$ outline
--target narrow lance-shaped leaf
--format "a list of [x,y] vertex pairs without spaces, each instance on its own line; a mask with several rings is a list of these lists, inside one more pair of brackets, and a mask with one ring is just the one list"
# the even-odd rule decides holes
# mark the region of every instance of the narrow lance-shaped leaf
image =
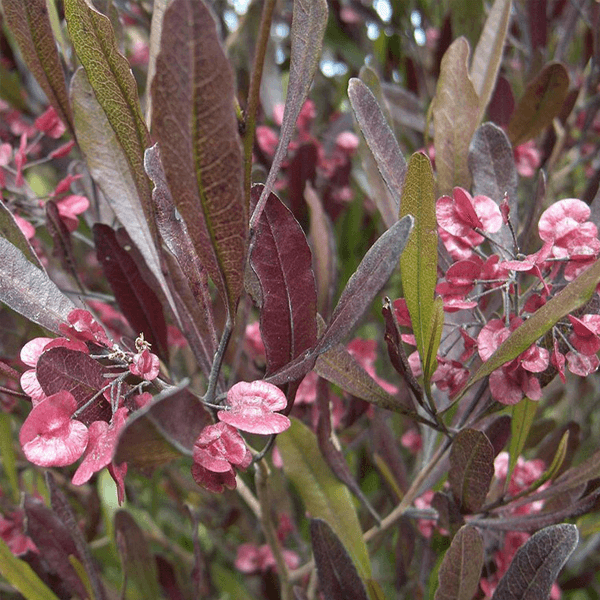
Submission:
[[478,370],[464,388],[460,395],[473,384],[516,357],[547,332],[562,318],[587,302],[593,293],[600,279],[600,260],[597,261],[535,312],[532,316],[515,330],[511,334],[497,349],[494,353]]
[[154,240],[156,241],[151,196],[150,182],[143,168],[143,152],[150,144],[150,137],[142,116],[137,91],[137,85],[127,59],[119,53],[113,29],[109,19],[89,6],[84,0],[65,0],[64,6],[69,34],[77,56],[84,68],[95,96],[114,132],[125,157],[138,194],[138,202],[141,206]]
[[[348,95],[356,118],[367,143],[376,161],[378,168],[396,203],[396,217],[402,194],[407,170],[407,165],[396,139],[375,97],[366,85],[359,79],[351,78],[348,87]],[[381,213],[387,224],[386,214]]]
[[449,457],[451,468],[449,472],[448,479],[454,495],[460,501],[461,509],[465,512],[475,513],[484,503],[494,472],[494,449],[487,437],[483,432],[471,429],[465,429],[458,434],[453,441]]
[[400,207],[400,216],[413,215],[415,220],[415,228],[400,259],[400,267],[403,291],[407,306],[410,314],[418,350],[423,366],[428,355],[429,346],[432,341],[431,337],[435,287],[437,282],[437,249],[438,243],[433,174],[431,164],[427,156],[416,152],[411,157]]
[[437,297],[433,303],[432,314],[431,336],[427,346],[427,354],[425,358],[423,371],[426,385],[430,387],[430,380],[438,365],[437,354],[440,344],[443,331],[444,321],[443,298]]
[[93,228],[97,257],[121,310],[133,329],[136,336],[142,332],[147,340],[152,346],[152,350],[168,362],[167,327],[161,304],[156,294],[150,286],[145,282],[132,257],[118,242],[116,233],[109,226],[98,223]]
[[[317,298],[315,281],[312,269],[312,255],[303,231],[291,212],[275,194],[270,194],[255,230],[255,243],[250,259],[251,265],[259,280],[263,299],[260,315],[260,328],[266,351],[267,373],[272,373],[287,364],[302,353],[315,345],[317,338],[316,311]],[[263,186],[253,186],[252,191],[253,199],[257,201]]]
[[68,314],[76,307],[69,298],[65,296],[46,274],[35,266],[12,244],[4,238],[0,238],[0,301],[30,320],[60,335],[60,323],[66,323]]
[[[276,180],[294,130],[299,113],[308,95],[310,87],[319,64],[324,35],[328,17],[328,8],[326,0],[295,0],[293,4],[290,65],[289,78],[284,113],[278,143],[269,173],[262,193],[257,206],[259,210],[272,190]],[[258,217],[252,216],[252,227]]]
[[277,437],[277,446],[282,455],[285,472],[293,483],[304,502],[306,509],[313,517],[326,520],[349,553],[363,581],[371,577],[371,568],[368,554],[359,522],[349,491],[333,474],[322,458],[317,441],[313,433],[299,421],[291,418],[292,427]]
[[14,245],[29,260],[39,269],[45,272],[44,268],[32,247],[18,225],[13,214],[3,202],[0,202],[0,236]]
[[4,578],[28,600],[59,600],[57,596],[46,585],[26,562],[16,557],[12,552],[4,540],[0,538],[0,572]]
[[349,280],[342,293],[325,331],[314,348],[305,352],[293,361],[269,376],[268,381],[277,385],[298,379],[312,369],[318,356],[327,351],[346,337],[370,305],[397,266],[399,258],[412,229],[413,217],[408,215],[396,223],[377,240],[364,257],[356,271]]
[[509,463],[505,486],[506,491],[511,479],[514,468],[521,453],[524,447],[532,424],[537,411],[538,403],[526,398],[525,398],[512,407],[511,432],[511,438],[509,448]]
[[80,68],[72,78],[70,91],[73,107],[74,119],[79,145],[86,158],[86,163],[93,179],[99,186],[117,217],[142,255],[148,267],[160,283],[164,293],[173,307],[173,301],[162,271],[157,247],[140,201],[139,191],[124,150],[102,107],[98,102],[84,70]]
[[468,73],[468,64],[469,46],[467,40],[461,37],[454,41],[445,53],[441,63],[440,76],[433,105],[433,118],[435,134],[434,140],[437,177],[438,195],[451,194],[453,187],[459,186],[469,190],[471,179],[467,164],[468,147],[478,123],[474,115],[478,115],[479,99]]
[[196,252],[224,300],[232,319],[242,290],[246,247],[248,207],[244,203],[242,189],[242,154],[234,108],[235,89],[232,70],[220,44],[212,14],[201,0],[174,0],[165,11],[160,51],[156,63],[156,71],[152,85],[153,112],[152,130],[159,143],[165,174],[177,208],[183,217]]
[[498,72],[503,54],[504,47],[512,6],[512,0],[495,0],[486,20],[483,30],[474,51],[470,74],[476,92],[479,98],[479,109],[475,123],[479,124],[490,100],[495,86]]
[[563,566],[577,545],[579,537],[577,526],[570,524],[560,524],[547,527],[534,534],[516,553],[507,571],[500,581],[493,595],[491,600],[537,600],[549,598],[551,587]]
[[356,271],[351,277],[345,287],[334,310],[327,328],[317,345],[318,353],[324,352],[343,339],[347,335],[369,307],[396,268],[401,255],[410,238],[414,220],[412,216],[407,214],[384,233],[380,237],[364,256]]
[[[473,179],[473,195],[484,195],[495,200],[499,205],[507,193],[510,209],[510,216],[513,227],[516,231],[518,224],[518,202],[517,189],[518,179],[512,147],[504,131],[492,123],[485,123],[477,129],[473,137],[469,148],[468,163]],[[506,246],[513,244],[508,228],[503,227],[499,233],[490,236]]]
[[535,137],[545,129],[559,113],[567,96],[569,88],[569,76],[565,67],[560,63],[550,63],[544,67],[540,73],[528,84],[524,94],[516,106],[508,126],[508,136],[514,147]]
[[323,519],[311,519],[310,528],[313,550],[321,591],[328,600],[368,600],[364,583],[361,579],[345,547],[329,524]]
[[445,554],[438,573],[439,585],[433,600],[471,600],[477,591],[483,565],[484,554],[483,549],[483,540],[477,529],[466,524],[457,533],[452,540],[451,544]]
[[[120,509],[115,515],[115,534],[117,545],[121,558],[123,571],[126,575],[125,585],[132,581],[142,598],[159,598],[160,596],[157,573],[155,566],[155,561],[143,532],[129,512]],[[127,597],[124,589],[123,597]]]
[[67,91],[66,82],[48,14],[46,0],[3,0],[2,5],[3,11],[7,24],[18,43],[23,58],[50,102],[65,125],[74,133],[72,116]]

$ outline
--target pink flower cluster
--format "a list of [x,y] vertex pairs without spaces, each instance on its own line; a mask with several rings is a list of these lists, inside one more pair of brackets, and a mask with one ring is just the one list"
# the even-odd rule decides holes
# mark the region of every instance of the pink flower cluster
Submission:
[[[98,392],[91,401],[93,405],[88,408],[77,389],[63,390],[47,395],[39,381],[37,367],[41,356],[53,348],[63,348],[89,356],[91,347],[110,356],[111,344],[102,326],[97,323],[89,312],[81,309],[74,309],[68,316],[68,322],[60,327],[65,337],[57,338],[36,338],[27,343],[21,351],[21,360],[31,368],[21,375],[21,387],[32,399],[33,408],[21,427],[19,438],[24,454],[29,461],[42,467],[67,466],[84,457],[73,477],[73,483],[78,486],[88,481],[94,473],[109,465],[113,475],[122,480],[126,466],[110,465],[119,435],[123,429],[130,409],[124,405],[124,398],[120,396],[114,400],[114,387],[109,384]],[[153,379],[158,375],[158,358],[149,352],[146,343],[138,354],[120,353],[119,357],[127,357],[130,361],[129,368],[123,363],[123,373],[132,372],[145,381]],[[58,371],[67,369],[66,365],[56,364]]]
[[[436,210],[440,238],[452,262],[447,268],[435,291],[442,297],[446,314],[467,311],[472,318],[456,320],[455,332],[457,349],[462,344],[464,350],[438,357],[438,369],[431,379],[441,391],[447,391],[450,399],[459,392],[470,375],[465,363],[477,352],[482,361],[488,360],[508,336],[567,282],[572,280],[592,264],[600,252],[600,242],[596,225],[590,221],[590,208],[582,201],[575,199],[560,200],[543,212],[537,225],[542,244],[541,250],[526,256],[495,241],[503,228],[509,234],[502,239],[513,237],[508,232],[510,212],[506,201],[500,205],[486,196],[472,196],[463,188],[455,188],[452,196],[443,196],[437,201]],[[583,376],[596,371],[600,363],[596,355],[600,347],[600,314],[585,314],[577,316],[570,315],[554,327],[551,333],[551,351],[535,343],[515,359],[493,372],[490,377],[490,389],[493,398],[505,404],[515,404],[525,397],[536,400],[542,397],[539,375],[551,367],[565,380],[565,364],[572,373]],[[411,328],[410,318],[403,299],[393,303],[400,326]],[[493,293],[502,294],[502,302],[495,304],[511,311],[486,317]],[[408,358],[415,375],[421,375],[418,353],[414,353]],[[406,333],[401,337],[405,343],[415,344],[413,335]]]
[[289,418],[275,411],[283,410],[287,404],[285,394],[277,387],[265,381],[258,380],[249,383],[240,382],[231,387],[227,394],[227,407],[217,412],[219,422],[204,428],[194,445],[193,456],[192,475],[197,484],[213,492],[222,493],[225,487],[232,490],[236,487],[235,468],[244,469],[250,465],[252,456],[238,430],[261,435],[268,435],[281,433],[290,427]]

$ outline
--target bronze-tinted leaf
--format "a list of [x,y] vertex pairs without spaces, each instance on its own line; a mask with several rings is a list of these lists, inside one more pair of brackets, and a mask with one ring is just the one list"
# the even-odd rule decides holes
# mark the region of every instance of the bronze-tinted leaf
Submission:
[[454,438],[449,457],[451,467],[449,472],[448,479],[454,495],[461,505],[461,509],[465,512],[475,512],[484,504],[494,472],[494,450],[486,435],[480,431],[469,429],[464,429]]
[[96,99],[108,120],[126,160],[127,167],[133,179],[138,197],[136,205],[140,205],[153,238],[156,242],[156,234],[153,217],[150,182],[143,168],[143,159],[144,151],[150,144],[150,137],[141,113],[137,90],[137,84],[127,60],[119,51],[112,26],[108,18],[95,10],[84,0],[65,0],[64,7],[69,34],[76,53],[84,69]]
[[130,416],[117,444],[114,461],[117,465],[125,462],[145,472],[151,472],[155,467],[171,461],[184,455],[191,456],[194,443],[204,427],[212,422],[210,416],[197,397],[185,388],[186,381],[178,387],[169,389],[155,397],[150,404]]
[[[126,153],[102,106],[98,101],[84,70],[80,68],[73,76],[70,89],[75,124],[79,145],[85,156],[87,166],[94,180],[102,191],[107,201],[131,239],[142,255],[148,267],[159,282],[164,293],[171,303],[170,293],[162,271],[160,259],[153,235],[154,221],[149,222],[144,211],[136,177],[128,161]],[[151,198],[149,184],[148,180],[148,198]]]
[[[129,512],[122,510],[118,510],[115,515],[114,527],[117,547],[121,556],[122,568],[125,575],[124,584],[126,586],[131,582],[135,584],[136,589],[142,598],[157,598],[161,596],[159,589],[157,573],[154,558],[150,551],[149,545],[143,532]],[[126,588],[124,588],[122,597],[127,598]]]
[[3,11],[7,24],[18,43],[23,58],[50,102],[65,125],[73,132],[73,121],[70,107],[65,78],[49,18],[46,0],[3,0],[2,5]]
[[548,527],[534,534],[516,553],[507,571],[500,581],[493,595],[491,600],[543,600],[549,598],[551,587],[563,566],[577,545],[579,537],[577,526],[569,524],[560,524]]
[[476,117],[479,107],[479,99],[468,73],[469,44],[465,38],[457,38],[445,53],[441,63],[441,70],[433,106],[433,118],[435,133],[434,140],[438,195],[450,194],[455,185],[470,189],[471,178],[467,164],[468,148],[474,132],[478,125]]
[[[261,309],[260,328],[266,351],[267,373],[272,373],[290,362],[302,353],[315,345],[317,338],[316,311],[317,298],[315,281],[312,269],[312,255],[301,227],[290,211],[275,194],[270,194],[255,230],[255,243],[250,259],[251,265],[259,280],[262,292],[263,302]],[[252,190],[253,199],[257,200],[262,191],[262,186],[254,186]]]
[[12,244],[31,262],[39,269],[45,272],[45,269],[39,260],[31,245],[17,224],[13,215],[4,202],[0,202],[0,236]]
[[244,263],[246,248],[248,206],[244,203],[242,189],[242,153],[234,107],[235,93],[232,69],[221,47],[212,15],[203,2],[198,0],[176,0],[165,10],[160,53],[157,58],[156,71],[152,85],[153,109],[152,130],[158,141],[166,178],[176,206],[183,217],[196,252],[225,301],[232,319],[243,287]]
[[517,104],[508,126],[508,136],[514,147],[535,137],[551,124],[553,119],[559,114],[568,93],[569,85],[569,76],[565,67],[560,63],[550,63],[544,67],[540,73],[528,84],[524,94]]
[[30,320],[60,335],[60,323],[66,323],[68,314],[76,307],[48,277],[45,272],[39,269],[24,256],[22,252],[6,239],[0,237],[0,301]]
[[364,585],[347,551],[341,541],[327,522],[321,519],[311,519],[310,528],[313,549],[321,591],[328,600],[367,600],[368,598]]
[[483,540],[477,529],[466,524],[457,533],[452,540],[450,547],[446,552],[438,573],[439,585],[433,600],[471,600],[477,591],[483,565],[484,554],[483,549]]

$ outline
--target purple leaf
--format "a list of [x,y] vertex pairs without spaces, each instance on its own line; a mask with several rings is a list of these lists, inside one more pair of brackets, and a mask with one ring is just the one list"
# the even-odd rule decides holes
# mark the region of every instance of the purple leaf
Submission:
[[551,587],[563,566],[577,545],[579,537],[577,526],[569,524],[560,524],[548,527],[534,534],[516,553],[507,571],[500,581],[493,595],[491,600],[541,600],[549,598]]
[[[299,113],[308,95],[309,89],[318,67],[328,15],[328,8],[326,0],[300,0],[293,3],[292,29],[291,34],[291,50],[289,80],[283,118],[277,147],[267,179],[258,204],[262,205],[271,193],[292,136]],[[253,227],[260,214],[252,217],[251,221]]]
[[68,314],[76,307],[43,272],[25,257],[22,252],[6,239],[0,237],[0,301],[28,319],[49,330],[60,334],[60,324],[66,323]]
[[386,283],[394,270],[397,268],[400,257],[409,237],[414,221],[413,216],[407,215],[386,231],[371,247],[348,282],[342,293],[325,332],[317,344],[317,352],[321,354],[343,340],[351,331]]
[[494,122],[498,126],[506,128],[509,122],[515,106],[515,101],[510,84],[505,77],[499,75],[488,109],[488,113],[490,120]]
[[457,533],[452,540],[451,544],[445,554],[438,573],[439,584],[433,600],[471,600],[477,591],[483,565],[484,554],[483,549],[483,540],[477,529],[466,524]]
[[319,519],[311,519],[310,527],[313,550],[321,590],[326,600],[367,600],[368,596],[364,585],[346,549],[336,534],[326,521]]
[[146,340],[152,345],[153,351],[168,362],[167,328],[161,303],[154,291],[143,278],[134,260],[128,251],[119,244],[115,231],[107,225],[96,223],[93,229],[97,257],[106,278],[124,315],[132,327],[135,334],[143,333]]
[[[49,396],[63,390],[71,393],[75,399],[78,407],[82,406],[101,389],[107,385],[108,381],[104,376],[107,371],[101,364],[88,355],[81,352],[62,347],[56,347],[44,352],[39,359],[36,368],[36,375],[45,394]],[[87,425],[96,420],[104,420],[109,421],[112,414],[108,401],[101,395],[96,402],[82,412],[78,419]]]
[[486,435],[480,431],[469,429],[464,429],[454,438],[449,457],[451,467],[449,472],[448,479],[455,498],[460,502],[462,511],[472,513],[478,511],[485,501],[494,472],[494,450]]
[[3,0],[3,11],[8,26],[18,43],[23,58],[29,69],[39,83],[50,103],[66,126],[73,132],[73,120],[67,92],[65,77],[54,37],[47,7],[45,0],[29,0],[25,3],[21,0]]
[[536,77],[528,84],[524,94],[515,108],[508,126],[508,136],[513,146],[521,144],[535,137],[551,124],[553,119],[560,113],[569,90],[569,76],[565,67],[560,63],[550,63],[544,67]]
[[401,196],[408,167],[394,135],[374,95],[362,81],[356,78],[351,78],[348,87],[348,95],[358,123],[368,145],[376,161],[379,170],[390,191],[395,202],[395,207],[386,206],[382,214],[386,225],[391,226],[397,219]]
[[35,497],[25,494],[24,499],[24,508],[26,519],[26,533],[31,538],[38,548],[42,557],[48,564],[49,570],[58,575],[72,593],[83,598],[87,596],[84,586],[69,560],[69,555],[74,555],[77,559],[81,560],[78,550],[67,528],[55,511],[48,507]]
[[185,222],[196,252],[225,302],[232,319],[243,287],[244,263],[246,248],[248,207],[244,203],[242,185],[242,154],[234,106],[235,94],[233,72],[218,39],[215,23],[209,10],[201,0],[174,0],[164,13],[160,53],[157,58],[155,75],[152,84],[153,109],[152,130],[158,141],[167,181],[175,203]]
[[197,398],[188,390],[181,387],[171,388],[160,394],[147,406],[130,416],[118,442],[113,463],[119,464],[125,462],[145,472],[151,472],[154,467],[171,461],[183,455],[192,455],[192,449],[196,440],[204,427],[212,423],[210,415]]
[[[154,559],[150,551],[149,545],[142,531],[131,514],[124,510],[117,510],[114,519],[115,535],[117,548],[121,557],[125,586],[131,581],[135,586],[142,598],[159,598],[160,596],[157,573]],[[126,597],[125,588],[122,597]]]
[[[317,339],[316,310],[317,297],[314,276],[312,269],[312,256],[302,229],[291,213],[274,194],[270,194],[256,229],[256,241],[250,259],[251,265],[259,280],[263,299],[260,324],[262,338],[265,345],[268,374],[273,373],[315,345]],[[258,198],[263,186],[254,186],[252,190],[253,198]]]

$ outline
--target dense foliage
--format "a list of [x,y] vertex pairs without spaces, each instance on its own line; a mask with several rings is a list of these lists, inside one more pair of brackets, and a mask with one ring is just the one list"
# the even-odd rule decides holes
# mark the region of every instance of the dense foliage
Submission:
[[591,0],[356,2],[307,1],[231,3],[190,0],[1,0],[0,85],[0,597],[12,600],[241,598],[351,600],[424,597],[445,600],[599,597],[600,465],[597,400],[600,341],[600,4]]

